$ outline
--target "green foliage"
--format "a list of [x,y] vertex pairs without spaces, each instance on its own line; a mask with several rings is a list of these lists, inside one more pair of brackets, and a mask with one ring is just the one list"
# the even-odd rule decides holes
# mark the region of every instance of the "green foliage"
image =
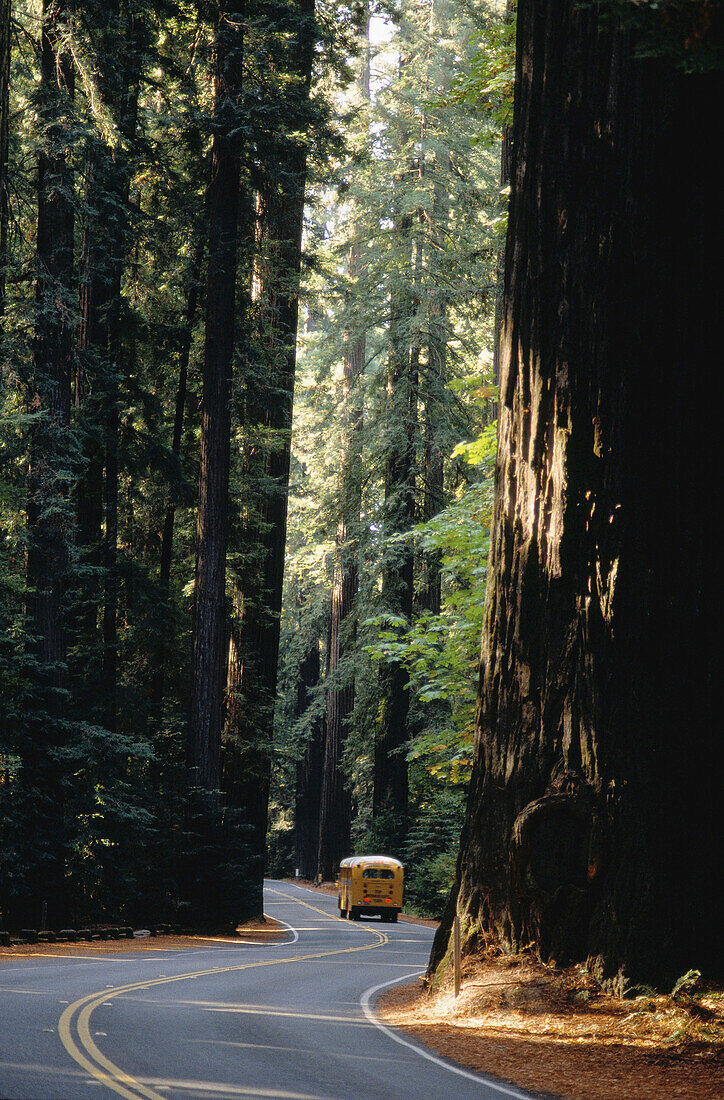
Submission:
[[481,140],[491,141],[498,140],[504,128],[512,125],[514,92],[516,27],[515,12],[503,21],[493,15],[487,17],[484,27],[474,35],[476,50],[466,71],[460,74],[453,83],[451,92],[454,97],[479,109],[485,116],[495,121],[497,135],[484,130]]
[[465,800],[461,789],[438,783],[421,804],[415,819],[409,829],[405,852],[406,880],[405,888],[406,904],[413,912],[437,918],[442,916],[454,879],[459,838],[464,816]]
[[[477,671],[487,565],[492,485],[489,479],[476,482],[467,487],[458,500],[404,538],[416,540],[421,552],[438,554],[442,580],[443,602],[439,615],[424,610],[411,624],[399,617],[378,616],[365,622],[376,631],[376,640],[365,649],[377,661],[397,661],[406,666],[414,699],[424,714],[426,704],[446,704],[443,713],[438,712],[434,722],[417,734],[409,746],[408,759],[422,762],[433,775],[441,775],[456,784],[467,780],[471,763],[474,712],[477,686]],[[461,444],[455,451],[477,461],[484,455],[487,462],[494,453],[495,425],[490,425],[473,444]]]
[[[354,708],[347,724],[344,767],[352,802],[352,833],[355,850],[390,850],[416,821],[436,784],[460,806],[469,771],[488,540],[496,390],[490,353],[501,233],[499,179],[500,121],[492,114],[493,88],[485,101],[471,93],[470,66],[486,39],[491,70],[509,48],[512,30],[502,31],[500,11],[488,4],[462,8],[442,0],[434,5],[409,1],[398,7],[385,35],[375,29],[369,98],[363,66],[345,101],[347,151],[313,187],[305,280],[306,323],[299,350],[286,586],[282,617],[281,694],[277,709],[276,742],[281,754],[276,791],[292,792],[294,776],[290,763],[302,756],[312,712],[301,726],[291,719],[297,672],[309,633],[315,631],[325,655],[330,590],[337,558],[357,561],[359,584],[353,611],[344,627],[344,657],[338,670],[315,690],[315,714],[324,714],[329,693],[343,684],[354,685]],[[409,686],[408,740],[404,748],[410,783],[409,814],[372,813],[375,746],[381,727],[380,674],[401,663]],[[418,905],[437,908],[447,891],[456,847],[453,827],[438,850],[431,850]],[[413,555],[415,583],[412,617],[403,614],[390,581]],[[344,373],[346,350],[361,345],[365,364],[351,385]],[[414,370],[391,383],[390,344]],[[404,454],[409,470],[408,489],[391,483],[390,470]],[[433,482],[431,455],[437,451],[442,485]],[[338,544],[341,516],[345,542]]]

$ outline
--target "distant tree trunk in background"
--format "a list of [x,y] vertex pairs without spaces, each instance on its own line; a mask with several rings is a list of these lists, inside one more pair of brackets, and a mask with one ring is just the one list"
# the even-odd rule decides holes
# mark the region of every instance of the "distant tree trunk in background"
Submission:
[[[309,733],[304,758],[297,763],[295,809],[295,866],[302,878],[314,879],[317,868],[323,757],[325,737],[325,718],[320,715],[312,723]],[[319,642],[316,638],[300,667],[297,691],[296,717],[301,717],[310,707],[312,690],[318,686],[320,675]]]
[[45,0],[41,34],[41,60],[40,119],[44,132],[38,164],[38,209],[34,410],[41,416],[31,433],[27,512],[27,570],[29,631],[37,662],[37,686],[46,716],[42,726],[33,730],[23,764],[23,780],[34,803],[26,822],[23,842],[27,845],[26,894],[18,914],[39,928],[42,901],[48,902],[48,917],[54,922],[66,920],[64,889],[65,838],[62,752],[66,706],[64,697],[67,638],[64,603],[68,574],[71,533],[66,485],[69,456],[70,388],[75,313],[73,292],[74,260],[73,175],[63,151],[67,146],[66,111],[74,93],[74,75],[70,55],[62,49],[66,12],[62,4]]
[[[427,308],[428,357],[422,386],[424,409],[424,489],[422,517],[425,522],[439,513],[444,506],[444,443],[441,430],[449,421],[449,396],[447,384],[447,352],[448,330],[446,293],[441,287],[435,286],[428,289],[429,302]],[[440,613],[441,601],[440,552],[428,552],[423,555],[420,600],[421,607],[436,615]],[[438,248],[444,248],[450,220],[450,198],[443,179],[438,178],[435,182],[431,230]],[[450,158],[446,157],[448,168]]]
[[0,0],[0,334],[3,330],[3,320],[5,312],[6,288],[6,274],[9,216],[9,193],[8,170],[10,59],[11,55],[11,0]]
[[[391,292],[388,367],[388,439],[385,479],[385,536],[410,531],[415,521],[415,439],[417,428],[418,379],[413,367],[410,342],[413,304],[410,288],[411,268],[411,217],[405,214],[395,219],[402,248],[409,257],[409,265],[396,276]],[[373,815],[388,817],[389,845],[399,849],[405,837],[408,796],[407,757],[403,748],[408,738],[407,723],[409,708],[408,672],[399,661],[386,661],[380,672],[380,723],[375,744],[374,765]],[[411,620],[413,605],[413,550],[409,544],[401,544],[387,550],[382,579],[382,602],[388,613]]]
[[[327,705],[317,871],[325,881],[332,879],[338,870],[340,860],[350,853],[351,797],[342,765],[348,723],[354,707],[355,687],[353,678],[344,670],[343,657],[353,647],[355,626],[351,618],[358,590],[358,532],[361,509],[360,450],[359,437],[364,424],[360,385],[365,366],[366,336],[355,323],[348,328],[345,339],[341,404],[342,426],[339,461],[338,495],[339,505],[330,606],[329,642],[327,660]],[[369,7],[365,13],[365,51],[357,86],[363,110],[368,110],[370,95]],[[348,253],[347,276],[352,289],[362,269],[359,241],[354,231]]]
[[[351,800],[342,765],[348,722],[354,706],[354,680],[345,673],[342,662],[346,652],[353,644],[353,625],[351,617],[358,588],[357,531],[360,521],[361,497],[359,435],[364,422],[358,386],[365,366],[366,336],[350,332],[347,337],[343,367],[342,396],[343,423],[339,480],[340,517],[337,525],[330,609],[330,623],[327,668],[327,707],[319,845],[318,872],[324,880],[333,879],[341,859],[350,853]],[[353,279],[359,262],[359,248],[353,244],[349,252],[348,275]]]
[[266,840],[274,708],[276,689],[287,514],[302,238],[307,162],[307,144],[295,137],[294,113],[304,116],[310,91],[315,38],[314,0],[297,0],[295,28],[289,63],[290,133],[276,142],[276,159],[265,162],[260,211],[272,264],[260,291],[265,317],[265,332],[272,369],[264,379],[248,377],[247,426],[258,425],[269,439],[255,531],[251,531],[259,562],[257,574],[244,592],[240,646],[228,664],[223,787],[229,806],[242,812],[247,819],[252,855],[257,871],[247,897],[253,913],[263,913],[262,885]]
[[77,690],[78,702],[83,712],[94,713],[96,704],[86,705],[98,682],[99,670],[96,665],[98,607],[102,602],[99,578],[102,563],[100,554],[103,513],[103,453],[97,425],[100,409],[98,370],[105,342],[105,331],[101,319],[106,299],[104,280],[101,274],[102,251],[94,213],[95,195],[99,187],[97,183],[99,148],[91,138],[85,161],[85,215],[82,234],[79,289],[79,314],[74,399],[79,430],[85,431],[84,446],[85,468],[75,488],[79,565],[89,573],[82,586],[75,629],[84,649]]
[[515,951],[531,941],[546,960],[589,960],[594,974],[620,990],[630,981],[664,986],[693,966],[714,978],[723,974],[720,917],[711,899],[712,847],[721,837],[721,740],[713,661],[720,548],[711,511],[719,436],[710,391],[710,367],[721,355],[714,272],[721,260],[711,217],[719,201],[709,154],[720,76],[683,73],[666,59],[638,57],[631,32],[600,21],[600,8],[550,0],[520,0],[510,216],[507,247],[496,501],[484,631],[475,759],[456,890],[432,952],[434,966],[446,948],[454,904],[467,924]]
[[218,14],[214,60],[214,120],[211,175],[208,194],[209,237],[201,435],[201,443],[193,633],[192,684],[189,750],[192,786],[215,792],[220,788],[220,759],[226,653],[225,583],[230,433],[230,383],[234,345],[240,169],[239,141],[234,110],[241,96],[245,2],[238,0]]

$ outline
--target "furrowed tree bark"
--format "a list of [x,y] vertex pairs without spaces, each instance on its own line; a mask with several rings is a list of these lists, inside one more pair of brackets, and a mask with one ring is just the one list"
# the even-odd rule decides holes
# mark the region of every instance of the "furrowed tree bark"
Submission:
[[718,74],[685,73],[666,58],[639,56],[639,41],[598,5],[520,0],[510,215],[507,243],[495,513],[483,643],[475,760],[455,894],[432,952],[433,967],[444,953],[455,903],[473,940],[475,928],[513,951],[532,941],[542,957],[559,961],[588,959],[594,974],[621,992],[631,980],[669,988],[673,979],[693,966],[713,977],[722,973],[721,938],[710,896],[711,847],[721,835],[718,791],[722,759],[713,676],[714,590],[720,566],[711,508],[717,434],[707,378],[720,343],[711,273],[719,261],[711,219],[717,200],[708,142],[719,85]]
[[37,662],[37,688],[47,719],[31,732],[21,780],[32,803],[24,827],[23,844],[27,849],[25,895],[18,903],[16,916],[39,926],[43,901],[51,921],[64,920],[67,914],[64,886],[65,850],[64,793],[62,751],[66,736],[65,680],[67,637],[64,601],[68,578],[69,546],[72,535],[68,506],[67,469],[70,457],[70,386],[75,312],[73,291],[74,253],[73,174],[63,150],[66,144],[67,109],[74,95],[74,75],[70,56],[61,46],[67,9],[56,1],[45,0],[42,13],[40,115],[45,135],[38,162],[38,212],[35,352],[34,357],[34,408],[40,418],[31,433],[27,509],[27,567],[29,632]]
[[242,88],[243,21],[246,5],[238,0],[219,9],[214,56],[214,124],[211,172],[208,193],[209,237],[201,432],[201,443],[193,631],[192,688],[189,736],[189,760],[192,786],[214,792],[220,788],[220,758],[226,652],[225,582],[230,432],[230,384],[234,346],[240,171],[240,157],[235,114]]
[[270,254],[270,269],[261,273],[260,299],[263,307],[265,339],[271,368],[265,379],[248,377],[247,417],[249,425],[259,427],[267,438],[268,453],[263,457],[264,473],[253,530],[249,529],[260,567],[246,589],[236,597],[242,609],[240,646],[232,648],[228,665],[223,786],[228,805],[245,815],[255,875],[247,898],[251,914],[263,913],[262,887],[266,840],[274,708],[276,688],[286,532],[302,236],[307,163],[307,144],[294,136],[295,114],[305,118],[309,96],[316,36],[314,0],[297,0],[294,42],[288,60],[290,80],[288,86],[290,135],[273,142],[270,160],[264,164],[260,213]]

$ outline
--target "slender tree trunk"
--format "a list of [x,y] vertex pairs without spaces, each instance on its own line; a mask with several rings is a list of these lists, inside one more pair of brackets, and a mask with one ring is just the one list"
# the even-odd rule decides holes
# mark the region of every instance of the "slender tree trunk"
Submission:
[[97,694],[101,646],[98,628],[98,609],[103,603],[101,583],[102,568],[103,480],[103,449],[98,424],[101,414],[99,371],[105,340],[105,330],[101,319],[107,302],[105,283],[101,273],[103,251],[95,228],[93,212],[97,194],[100,152],[96,143],[91,142],[85,161],[85,223],[83,227],[80,265],[78,334],[74,394],[77,424],[84,437],[85,467],[75,489],[78,556],[81,576],[74,629],[81,654],[81,666],[76,677],[76,702],[79,712],[99,717]]
[[[398,232],[405,261],[391,293],[391,303],[388,369],[388,390],[390,435],[385,474],[385,535],[409,531],[415,520],[415,448],[417,425],[418,380],[411,353],[412,296],[409,287],[411,264],[411,216],[398,217]],[[407,723],[409,708],[408,674],[402,663],[394,660],[386,663],[380,674],[380,723],[375,744],[374,765],[373,815],[388,815],[389,844],[399,847],[405,836],[408,795],[407,761],[404,746],[408,739]],[[389,552],[383,571],[382,594],[384,607],[391,613],[411,621],[413,605],[413,552],[410,546],[402,545]]]
[[47,717],[33,733],[23,771],[23,780],[33,800],[33,811],[26,824],[28,863],[23,917],[39,925],[43,900],[53,922],[66,918],[64,890],[65,835],[61,749],[65,738],[65,699],[66,633],[64,598],[68,579],[70,531],[65,473],[69,459],[70,387],[75,309],[73,299],[74,261],[73,176],[64,154],[67,105],[72,101],[74,76],[70,57],[61,47],[67,10],[55,0],[44,4],[41,37],[41,121],[45,130],[38,166],[38,214],[35,355],[35,409],[41,418],[33,428],[30,446],[27,516],[27,566],[29,631],[37,660],[37,687]]
[[[325,737],[325,719],[320,715],[312,723],[307,742],[304,757],[297,763],[295,809],[295,865],[301,877],[312,880],[316,875],[318,851],[323,757]],[[301,717],[310,705],[313,690],[318,686],[320,674],[319,643],[316,638],[299,669],[296,712],[297,717]]]
[[[204,248],[203,238],[199,235],[188,275],[188,290],[185,320],[179,353],[179,367],[171,451],[175,459],[180,458],[184,415],[186,401],[188,368],[193,331],[196,318],[199,292],[199,284]],[[172,489],[170,491],[162,531],[159,576],[159,584],[164,604],[168,604],[172,558],[174,525],[176,507]],[[154,721],[159,722],[164,698],[165,664],[167,648],[168,632],[162,629],[157,640],[154,672],[152,682],[152,700],[151,711]]]
[[[359,473],[359,436],[364,423],[358,387],[365,367],[366,336],[349,332],[345,352],[342,397],[343,430],[339,483],[340,517],[337,525],[330,611],[330,624],[327,669],[327,708],[319,846],[318,873],[327,881],[334,876],[341,860],[350,851],[351,800],[342,764],[348,722],[354,706],[355,689],[354,681],[344,667],[344,656],[354,645],[354,625],[352,617],[358,586],[358,546],[356,533],[360,523],[361,489]],[[353,244],[349,257],[349,277],[355,277],[359,259],[359,249]]]
[[[707,375],[721,343],[711,273],[720,259],[711,219],[717,196],[708,138],[717,106],[718,76],[685,74],[663,58],[641,58],[629,30],[600,23],[598,7],[520,0],[511,204],[507,251],[496,497],[483,646],[475,760],[459,865],[457,906],[465,921],[513,950],[532,941],[545,959],[588,959],[594,973],[620,990],[630,981],[665,985],[693,966],[713,976],[722,974],[721,935],[710,894],[711,846],[721,833],[719,789],[722,759],[713,659],[720,546],[710,517],[717,437]],[[436,940],[433,963],[444,951],[454,903]]]

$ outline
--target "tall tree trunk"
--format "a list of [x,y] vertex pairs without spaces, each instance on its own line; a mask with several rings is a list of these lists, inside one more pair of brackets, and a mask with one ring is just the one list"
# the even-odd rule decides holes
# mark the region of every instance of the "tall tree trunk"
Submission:
[[271,370],[264,379],[248,376],[248,423],[261,429],[270,441],[264,461],[264,487],[260,490],[254,547],[261,566],[250,587],[236,597],[243,602],[240,646],[228,664],[223,786],[230,806],[238,809],[247,817],[252,854],[258,873],[248,897],[256,912],[262,913],[262,880],[266,838],[274,706],[276,690],[286,531],[298,312],[298,296],[308,145],[293,135],[295,113],[305,116],[310,90],[315,39],[314,0],[297,0],[294,44],[289,57],[289,123],[292,135],[274,144],[275,159],[266,162],[260,209],[270,256],[270,269],[260,289]]
[[[320,715],[312,722],[307,741],[304,756],[297,764],[295,807],[295,867],[302,878],[312,879],[316,876],[318,852],[323,758],[325,738],[325,718]],[[299,669],[297,693],[296,716],[301,718],[310,706],[313,690],[318,686],[320,675],[319,642],[316,637]]]
[[[190,352],[197,311],[202,260],[205,246],[203,237],[199,235],[188,275],[188,287],[185,319],[178,359],[179,370],[175,406],[171,453],[177,460],[180,456],[187,388],[187,380]],[[164,603],[168,604],[171,571],[175,514],[176,506],[172,490],[170,490],[162,531],[159,576],[159,585]],[[151,692],[152,696],[151,711],[154,722],[159,722],[164,698],[165,666],[168,637],[166,630],[158,636]]]
[[[336,875],[340,860],[350,852],[351,799],[342,764],[348,722],[354,708],[355,684],[343,663],[346,652],[351,651],[354,641],[354,625],[352,615],[358,587],[358,532],[361,511],[360,452],[359,438],[364,423],[360,385],[365,366],[366,334],[352,324],[345,335],[341,405],[342,426],[338,481],[339,515],[336,533],[330,611],[329,644],[327,662],[327,705],[317,872],[326,881]],[[365,13],[365,53],[358,81],[358,90],[364,109],[369,107],[370,84],[369,8]],[[352,288],[362,270],[361,251],[355,230],[348,254],[347,277]]]
[[[413,305],[410,287],[412,218],[406,214],[396,218],[403,261],[391,293],[388,369],[389,435],[385,479],[385,536],[412,529],[415,517],[415,447],[417,426],[418,378],[414,368],[410,338]],[[402,662],[390,660],[380,672],[380,722],[375,743],[374,764],[373,815],[386,817],[387,844],[399,848],[405,837],[408,795],[407,761],[404,746],[408,739],[407,723],[409,708],[408,674]],[[382,599],[387,612],[411,621],[413,605],[413,554],[411,546],[404,544],[388,550],[382,578]]]
[[29,630],[37,660],[37,686],[45,719],[32,734],[23,770],[23,782],[31,793],[33,804],[24,839],[29,855],[23,915],[37,925],[41,918],[41,902],[46,900],[49,917],[55,922],[66,918],[64,891],[65,834],[63,804],[64,793],[62,751],[65,734],[65,698],[66,632],[64,598],[68,579],[70,530],[66,484],[70,447],[70,385],[75,311],[73,301],[74,247],[73,176],[65,155],[67,120],[65,116],[74,91],[74,76],[70,55],[62,49],[67,10],[55,0],[45,0],[41,34],[41,121],[45,131],[38,164],[38,214],[35,354],[35,408],[40,417],[31,434],[27,510],[27,565]]
[[230,433],[230,387],[235,327],[240,160],[235,111],[241,97],[245,2],[238,0],[219,10],[214,55],[214,127],[208,201],[209,235],[201,435],[201,442],[193,630],[192,684],[189,747],[192,786],[211,791],[219,790],[221,774],[221,740],[226,663],[225,585]]
[[[444,506],[444,462],[445,430],[449,422],[449,397],[447,383],[447,351],[448,333],[446,291],[434,285],[428,289],[427,324],[427,363],[423,378],[424,426],[424,478],[422,514],[425,521],[434,517]],[[440,552],[428,550],[421,559],[420,607],[437,615],[441,608],[441,583]],[[438,249],[442,250],[449,230],[450,201],[444,178],[438,176],[435,182],[430,232]],[[443,167],[439,162],[435,165],[438,175]],[[445,160],[449,165],[449,155]]]
[[[136,136],[139,85],[138,32],[136,17],[119,0],[115,0],[93,15],[101,51],[103,76],[99,83],[104,103],[113,115],[124,143],[112,149],[101,139],[92,137],[86,159],[86,220],[83,239],[78,360],[74,398],[86,431],[86,471],[78,491],[79,544],[91,574],[82,599],[85,609],[80,618],[81,636],[92,643],[96,631],[97,603],[102,602],[100,679],[102,684],[98,716],[108,730],[116,729],[118,654],[117,621],[119,591],[118,568],[118,413],[122,350],[122,281],[126,258],[130,177],[129,148],[133,148]],[[86,674],[89,697],[98,693],[94,660],[90,660],[91,675]],[[102,597],[99,582],[102,575]]]
[[[330,609],[330,622],[327,667],[327,706],[319,838],[318,873],[327,881],[337,872],[340,860],[350,851],[351,799],[342,764],[348,722],[354,706],[354,681],[344,668],[343,660],[354,641],[352,615],[358,586],[357,531],[360,520],[361,498],[358,437],[363,426],[358,387],[364,367],[366,339],[350,333],[345,351],[342,400],[343,414],[346,420],[340,458],[340,517],[337,525]],[[358,259],[354,246],[350,254],[350,276]]]
[[[630,981],[667,985],[689,967],[722,974],[721,935],[710,897],[712,838],[720,834],[721,749],[713,675],[714,610],[720,551],[710,515],[717,434],[707,378],[721,341],[710,273],[720,260],[710,218],[717,204],[708,137],[716,108],[718,77],[685,73],[663,58],[640,57],[640,42],[624,27],[599,22],[602,8],[550,1],[520,0],[518,7],[518,49],[510,218],[507,244],[500,419],[493,539],[485,618],[475,761],[459,865],[457,906],[466,921],[513,950],[532,941],[545,959],[589,959],[594,973],[620,990]],[[432,953],[434,963],[445,949],[451,906]]]

